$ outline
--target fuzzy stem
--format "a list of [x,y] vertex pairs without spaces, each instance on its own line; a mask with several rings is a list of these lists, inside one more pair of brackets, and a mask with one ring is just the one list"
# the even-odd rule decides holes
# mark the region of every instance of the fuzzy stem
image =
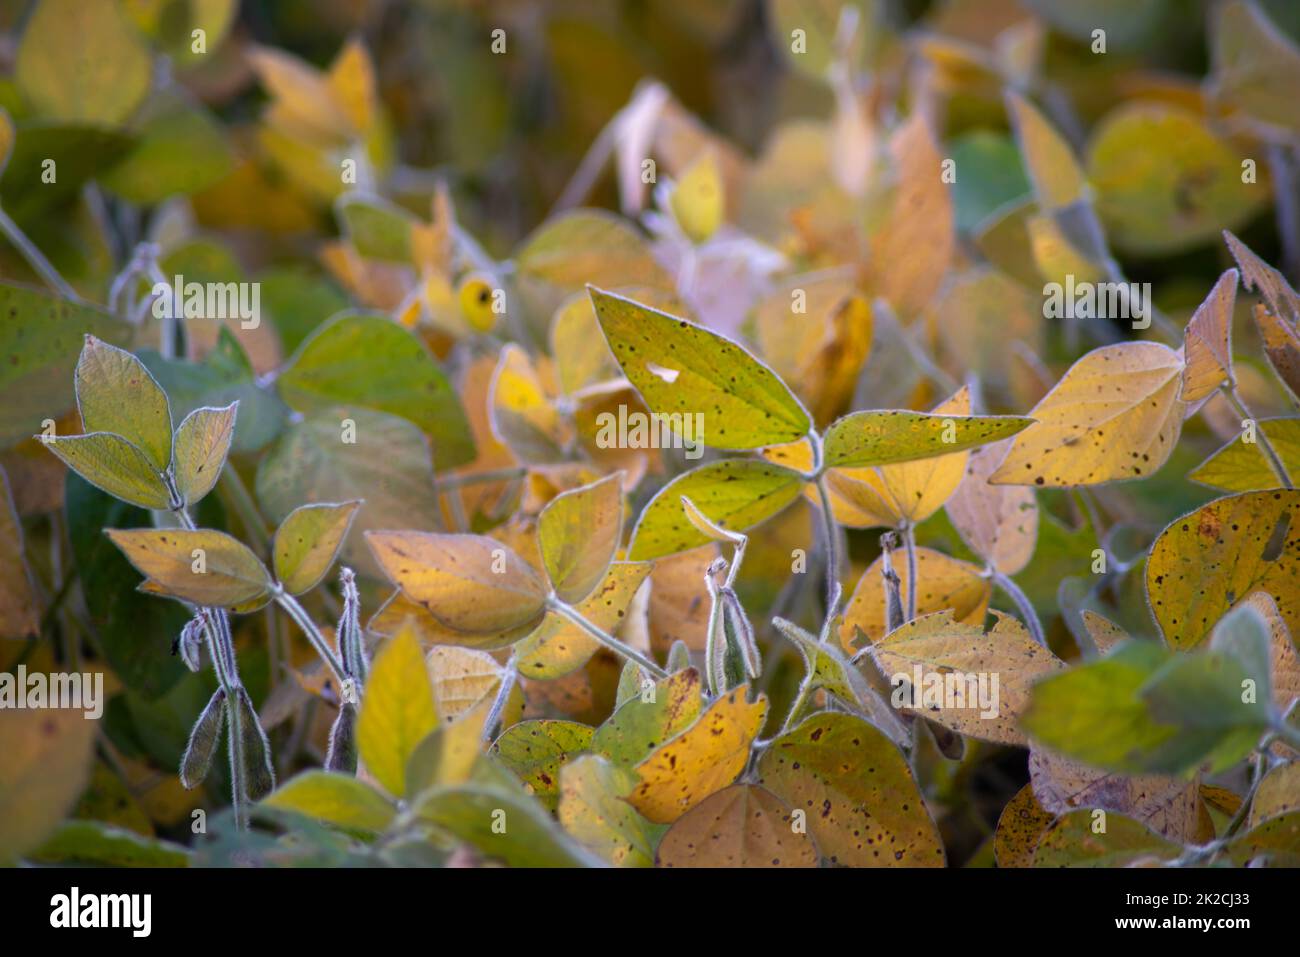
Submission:
[[548,604],[548,608],[570,621],[606,647],[623,658],[634,662],[658,680],[668,677],[668,673],[647,656],[616,638],[589,621],[576,609],[558,599],[552,599]]
[[61,296],[74,302],[82,302],[81,298],[19,226],[0,208],[0,230],[34,270],[55,291]]
[[899,529],[904,548],[908,580],[906,615],[906,621],[910,622],[917,617],[919,584],[918,579],[918,567],[914,524],[904,521]]
[[1254,416],[1241,398],[1234,385],[1225,383],[1221,388],[1222,393],[1242,420],[1252,420],[1257,422],[1256,433],[1260,447],[1269,461],[1271,469],[1284,488],[1290,489],[1294,487],[1290,476],[1282,460],[1265,433],[1262,424],[1258,423]]
[[516,683],[517,675],[515,663],[512,659],[501,679],[501,683],[484,723],[483,729],[484,741],[492,741],[492,733],[497,724],[501,719],[502,714]]
[[836,587],[839,576],[838,528],[832,511],[829,492],[824,475],[817,479],[816,484],[821,504],[821,511],[823,523],[823,536],[825,543],[825,551],[827,602],[827,618],[833,617],[837,610],[832,606],[836,599]]
[[286,611],[299,627],[322,659],[333,672],[341,690],[347,674],[344,666],[301,604],[291,595],[278,586],[274,593],[274,600]]
[[1016,605],[1032,638],[1040,645],[1046,649],[1047,644],[1042,625],[1032,604],[1026,595],[1012,579],[999,571],[993,570],[991,574],[992,580],[1001,590],[1011,598]]

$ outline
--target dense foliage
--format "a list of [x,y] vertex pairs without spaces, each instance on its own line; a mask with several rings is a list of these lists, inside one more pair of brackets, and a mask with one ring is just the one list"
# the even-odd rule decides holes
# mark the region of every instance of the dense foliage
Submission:
[[1300,490],[1300,294],[1300,19],[1288,3],[1028,0],[512,3],[246,3],[222,0],[36,0],[0,14],[0,232],[0,862],[185,865],[846,866],[1300,865]]

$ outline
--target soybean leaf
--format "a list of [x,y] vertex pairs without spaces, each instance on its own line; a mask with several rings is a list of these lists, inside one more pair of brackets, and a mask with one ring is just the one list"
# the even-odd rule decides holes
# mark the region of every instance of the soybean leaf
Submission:
[[656,823],[670,823],[711,794],[732,783],[746,766],[751,744],[761,728],[767,712],[767,699],[760,695],[754,703],[747,702],[748,685],[742,685],[715,700],[684,732],[658,747],[635,767],[637,782],[627,799],[643,816]]
[[774,740],[760,759],[758,782],[794,809],[806,811],[806,823],[824,859],[835,865],[868,867],[943,866],[945,859],[944,846],[911,770],[901,752],[888,738],[861,718],[843,713],[826,712],[809,716],[795,728]]
[[354,777],[325,771],[307,771],[291,779],[263,800],[262,804],[303,813],[315,819],[347,830],[374,833],[383,831],[395,817],[396,811],[392,804],[373,788]]
[[227,458],[234,434],[238,402],[221,409],[207,408],[197,409],[189,414],[177,428],[173,448],[175,482],[183,503],[188,506],[196,504],[216,485]]
[[716,793],[677,820],[663,837],[656,854],[656,865],[665,867],[816,867],[819,859],[819,852],[811,835],[794,827],[791,808],[765,788],[747,784],[737,784]]
[[1292,323],[1300,322],[1300,298],[1283,274],[1263,260],[1230,231],[1224,229],[1223,237],[1240,270],[1241,280],[1247,288],[1263,297],[1269,312],[1275,316],[1289,318]]
[[663,487],[644,508],[633,532],[628,558],[637,561],[659,558],[707,544],[711,539],[692,524],[683,509],[681,498],[687,497],[701,513],[717,526],[730,532],[744,532],[778,514],[799,497],[805,481],[798,472],[765,461],[745,459],[729,459],[708,464],[681,475]]
[[176,529],[107,529],[106,534],[158,593],[203,606],[239,607],[243,611],[254,610],[269,601],[273,580],[264,565],[248,547],[223,531]]
[[407,797],[406,765],[417,746],[438,724],[432,690],[419,645],[412,631],[403,629],[380,649],[370,669],[356,727],[356,737],[360,758],[371,775],[395,798]]
[[1239,274],[1235,268],[1224,272],[1205,300],[1194,313],[1185,330],[1184,347],[1185,362],[1181,398],[1184,402],[1193,403],[1210,395],[1222,385],[1234,382],[1231,340],[1232,320]]
[[[951,612],[941,612],[914,619],[868,647],[883,674],[891,677],[896,705],[903,700],[905,709],[965,735],[1006,744],[1024,745],[1027,741],[1015,722],[1028,705],[1029,689],[1035,681],[1062,669],[1064,664],[1030,637],[1019,620],[994,612],[997,622],[991,631],[955,621]],[[955,686],[959,693],[949,698],[946,689]],[[922,677],[918,687],[915,677],[918,670]]]
[[332,406],[353,404],[397,415],[415,423],[432,440],[434,459],[440,469],[453,468],[473,460],[475,452],[468,421],[454,389],[419,339],[383,315],[352,314],[336,317],[306,339],[278,379],[279,392],[288,405],[303,412],[318,411]]
[[547,585],[525,561],[497,540],[483,536],[392,531],[367,533],[366,539],[384,572],[410,599],[425,607],[434,618],[448,628],[469,633],[486,634],[508,633],[537,625],[546,609]]
[[1300,594],[1292,562],[1300,541],[1300,522],[1295,521],[1300,505],[1300,490],[1252,491],[1218,499],[1171,523],[1152,544],[1145,572],[1147,595],[1153,614],[1170,646],[1185,649],[1200,645],[1217,621],[1239,600],[1259,590],[1271,595],[1292,634],[1300,630]]
[[0,351],[7,359],[0,366],[0,388],[6,399],[0,406],[0,445],[8,446],[41,430],[43,419],[57,420],[75,404],[74,372],[88,334],[98,341],[125,342],[131,328],[98,306],[66,301],[44,292],[4,283],[0,288]]
[[1031,784],[1026,784],[1005,805],[998,820],[994,836],[994,852],[998,868],[1023,868],[1032,866],[1037,845],[1043,833],[1057,817],[1040,807]]
[[166,395],[141,361],[130,353],[88,335],[77,365],[75,379],[78,403],[86,432],[106,432],[120,435],[138,447],[159,472],[168,468],[172,458],[172,420]]
[[590,851],[616,867],[648,867],[654,864],[654,848],[663,829],[649,822],[622,798],[637,784],[637,775],[628,768],[612,764],[598,755],[586,754],[565,765],[560,771],[560,793],[557,812],[558,819],[568,833]]
[[[991,595],[991,585],[987,578],[981,576],[979,567],[927,548],[917,548],[917,615],[949,611],[957,622],[976,627],[983,623]],[[845,609],[844,620],[839,632],[841,647],[852,651],[855,634],[858,630],[873,642],[879,640],[887,633],[886,598],[882,574],[882,560],[877,558],[862,575]],[[899,577],[901,593],[907,594],[912,586],[906,562],[895,562],[895,572]]]
[[189,866],[190,849],[168,841],[149,837],[95,820],[70,820],[65,822],[41,845],[25,855],[26,860],[39,864],[56,866],[174,868]]
[[46,709],[24,710],[0,708],[0,816],[0,861],[10,862],[41,843],[55,828],[75,802],[89,777],[97,722],[88,719],[82,711],[74,709]]
[[117,434],[98,432],[85,435],[50,437],[44,440],[46,447],[71,469],[91,484],[128,503],[149,509],[164,510],[170,508],[171,500],[168,490],[153,462],[137,446]]
[[560,599],[571,604],[587,598],[600,582],[621,543],[623,510],[622,471],[595,482],[563,493],[547,504],[538,517],[538,542],[546,571]]
[[775,373],[737,343],[698,325],[593,287],[589,291],[602,329],[617,362],[653,412],[678,417],[669,421],[676,433],[684,434],[684,416],[703,425],[690,436],[713,448],[743,450],[795,440],[806,434],[812,424],[806,410]]
[[1017,437],[1009,453],[988,481],[996,484],[1078,486],[1153,475],[1168,458],[1180,435],[1185,405],[1178,397],[1184,363],[1175,351],[1155,342],[1132,342],[1098,348],[1080,358],[1029,414],[1037,421]]
[[1118,813],[1080,809],[1057,819],[1041,837],[1032,862],[1034,867],[1125,867],[1145,860],[1166,861],[1179,857],[1182,847],[1159,836],[1140,823]]
[[622,766],[632,766],[638,764],[663,744],[678,736],[695,722],[702,708],[700,675],[695,669],[685,669],[655,683],[651,694],[637,693],[613,713],[595,732],[590,743],[591,750]]
[[[1228,492],[1246,492],[1279,487],[1279,479],[1258,441],[1247,441],[1248,434],[1243,432],[1187,474],[1187,479]],[[1267,437],[1289,474],[1300,475],[1300,418],[1267,418],[1258,420],[1254,424],[1255,429]]]
[[1038,506],[1033,490],[1025,487],[992,485],[988,480],[999,465],[1011,443],[1007,442],[974,450],[967,459],[965,473],[960,484],[945,504],[946,513],[963,540],[977,555],[1003,574],[1013,575],[1025,568],[1033,555],[1038,535]]
[[831,425],[825,436],[825,464],[832,468],[860,468],[920,460],[966,450],[1012,436],[1034,424],[1033,419],[1010,416],[970,416],[930,414],[898,410],[878,410],[850,413]]
[[290,594],[300,594],[313,588],[325,575],[336,558],[361,503],[356,501],[337,504],[303,505],[291,512],[277,529],[271,548],[275,577]]
[[24,554],[24,539],[22,525],[16,512],[8,479],[4,469],[0,467],[0,638],[36,637],[39,629],[39,618],[34,582]]
[[506,767],[513,771],[548,810],[555,810],[560,800],[560,769],[579,754],[587,750],[592,741],[593,729],[587,725],[568,720],[528,720],[516,724],[505,730],[492,746],[492,751]]
[[1040,207],[1048,211],[1068,207],[1083,198],[1086,183],[1083,171],[1069,144],[1034,105],[1017,93],[1008,91],[1006,98],[1008,110],[1028,175],[1033,185],[1035,196]]

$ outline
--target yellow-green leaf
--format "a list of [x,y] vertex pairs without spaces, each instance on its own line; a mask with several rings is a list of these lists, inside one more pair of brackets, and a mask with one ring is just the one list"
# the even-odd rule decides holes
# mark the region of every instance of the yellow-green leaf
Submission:
[[1009,91],[1006,97],[1008,110],[1025,165],[1040,207],[1049,211],[1069,206],[1083,197],[1086,184],[1083,172],[1069,144],[1034,105],[1017,93]]
[[1141,341],[1101,347],[1082,356],[1029,414],[1037,421],[1017,437],[1009,453],[989,479],[991,483],[1067,487],[1150,476],[1164,464],[1180,436],[1185,406],[1179,399],[1183,362],[1175,351],[1159,343]]
[[743,532],[773,517],[798,498],[806,480],[797,472],[765,461],[748,459],[726,459],[703,466],[679,476],[662,488],[643,510],[633,533],[628,557],[636,561],[659,558],[707,544],[713,539],[692,524],[683,507],[682,498],[688,498],[699,511],[719,528],[734,532]]
[[[1186,476],[1189,480],[1229,492],[1242,492],[1280,488],[1281,482],[1258,441],[1247,442],[1243,433],[1214,453]],[[1300,477],[1300,418],[1270,418],[1256,420],[1255,430],[1268,439],[1290,475]]]
[[825,462],[828,467],[840,468],[878,466],[912,461],[959,452],[1015,435],[1033,424],[1033,419],[1013,416],[967,416],[920,413],[902,410],[874,410],[848,414],[832,424],[825,436]]
[[568,603],[579,602],[586,598],[601,581],[621,542],[623,520],[622,471],[598,481],[563,493],[550,501],[538,517],[538,541],[544,565],[559,598]]
[[153,75],[150,52],[116,0],[40,0],[29,20],[18,49],[16,69],[17,83],[40,117],[52,120],[114,127],[126,121],[148,92]]
[[1181,855],[1182,847],[1161,837],[1140,823],[1119,813],[1104,812],[1104,831],[1097,828],[1098,819],[1093,809],[1084,808],[1058,818],[1041,837],[1033,861],[1034,867],[1126,867],[1138,862],[1171,860]]
[[356,728],[356,739],[360,757],[366,768],[393,797],[406,797],[406,765],[417,746],[438,724],[432,689],[421,650],[413,632],[407,627],[384,645],[374,659],[366,684]]
[[88,335],[77,365],[75,378],[78,403],[86,432],[107,432],[120,435],[138,447],[158,471],[166,470],[172,460],[172,421],[167,397],[145,366],[132,354]]
[[307,771],[293,778],[260,802],[273,807],[300,812],[313,818],[345,829],[373,833],[383,831],[395,817],[396,810],[388,800],[367,784],[351,776],[325,771]]
[[224,466],[234,433],[238,402],[222,408],[199,408],[190,413],[176,430],[174,445],[174,471],[176,486],[185,505],[194,505],[214,488]]
[[522,780],[534,796],[552,811],[557,807],[560,799],[561,767],[577,755],[589,749],[594,730],[588,725],[566,720],[529,720],[515,724],[502,733],[492,747],[493,753]]
[[138,447],[120,436],[103,431],[86,435],[68,436],[54,436],[43,439],[47,448],[69,467],[93,485],[126,502],[149,509],[162,510],[170,508],[170,495],[156,467]]
[[475,634],[510,632],[516,629],[529,629],[541,620],[546,608],[547,586],[535,570],[501,542],[485,536],[397,531],[368,532],[366,539],[384,572],[412,600],[426,609],[438,622],[454,630]]
[[565,765],[560,772],[560,791],[557,816],[567,832],[590,851],[616,867],[648,867],[654,864],[654,851],[661,829],[648,821],[622,798],[637,784],[637,776],[632,770],[616,765],[597,755],[586,754]]
[[675,433],[720,449],[746,450],[795,440],[806,434],[812,423],[806,410],[779,377],[740,345],[709,329],[593,287],[590,292],[598,319],[617,362],[653,412],[673,417],[667,421]]
[[360,502],[352,501],[338,504],[315,504],[301,506],[288,515],[276,531],[272,546],[273,566],[276,578],[289,593],[298,594],[310,590],[324,577],[333,563],[351,526]]
[[643,688],[636,688],[633,697],[616,710],[596,731],[591,741],[591,749],[617,764],[631,766],[639,763],[658,748],[690,727],[699,715],[702,707],[700,674],[694,669],[685,669],[655,683],[652,694],[643,694]]
[[828,712],[812,715],[770,744],[759,763],[759,783],[793,808],[806,811],[808,827],[823,857],[832,864],[854,867],[898,867],[943,866],[945,859],[943,843],[908,764],[897,747],[869,723],[851,714]]
[[670,197],[672,212],[683,232],[694,242],[701,243],[708,239],[724,221],[726,200],[721,173],[716,157],[712,151],[707,151],[684,170]]
[[1032,866],[1035,852],[1041,836],[1057,817],[1044,809],[1037,802],[1031,784],[1026,784],[1005,805],[999,817],[994,837],[994,850],[997,866],[1001,868],[1023,868]]
[[204,606],[239,607],[241,611],[250,611],[266,603],[274,583],[264,565],[247,546],[222,531],[173,529],[152,529],[106,530],[109,536],[137,570],[143,574],[158,593]]

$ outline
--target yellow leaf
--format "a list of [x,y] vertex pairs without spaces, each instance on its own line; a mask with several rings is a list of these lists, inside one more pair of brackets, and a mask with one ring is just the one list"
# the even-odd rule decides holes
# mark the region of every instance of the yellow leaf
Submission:
[[1217,499],[1171,523],[1153,542],[1145,568],[1147,595],[1155,618],[1169,644],[1178,650],[1200,646],[1223,615],[1242,599],[1259,590],[1271,596],[1292,635],[1300,628],[1300,577],[1294,563],[1300,540],[1300,490],[1253,491]]
[[1033,857],[1040,837],[1055,819],[1056,815],[1046,811],[1038,804],[1031,785],[1026,784],[1004,807],[999,818],[994,837],[994,852],[998,868],[1023,868],[1033,866]]
[[[966,625],[977,625],[983,622],[991,595],[991,583],[981,576],[978,567],[926,548],[917,548],[917,564],[920,586],[917,597],[918,616],[950,610],[955,620]],[[886,603],[879,557],[862,575],[846,608],[839,634],[841,646],[847,651],[854,652],[853,640],[858,628],[870,641],[876,642],[886,634]],[[894,569],[900,579],[902,594],[906,595],[910,587],[910,577],[905,563],[894,561]]]
[[726,200],[717,159],[711,151],[706,151],[684,171],[670,197],[672,211],[683,232],[694,242],[701,243],[708,240],[724,221]]
[[446,723],[457,719],[495,691],[501,682],[504,670],[491,655],[481,651],[451,646],[436,646],[427,651],[426,662],[439,718]]
[[234,433],[238,402],[222,408],[199,408],[190,413],[176,430],[174,444],[174,469],[176,486],[186,506],[196,504],[214,487],[222,472]]
[[383,831],[395,816],[395,809],[384,797],[371,787],[353,777],[333,772],[307,771],[290,780],[263,800],[262,804],[299,812],[321,821],[343,828],[374,833]]
[[81,793],[90,774],[97,721],[87,719],[83,710],[71,709],[20,710],[0,708],[0,862],[8,863],[40,843],[57,826]]
[[[1241,492],[1270,489],[1281,486],[1281,479],[1274,470],[1269,458],[1264,452],[1259,441],[1248,442],[1244,431],[1187,474],[1189,480],[1229,492]],[[1270,418],[1255,420],[1256,431],[1267,438],[1291,476],[1300,476],[1300,418]]]
[[502,349],[491,386],[489,407],[493,434],[523,462],[559,462],[574,438],[572,423],[560,415],[550,397],[552,391],[542,378],[543,372],[518,345],[510,344]]
[[1241,279],[1247,289],[1257,292],[1265,299],[1269,312],[1276,316],[1288,317],[1293,323],[1300,322],[1300,296],[1291,286],[1283,274],[1263,260],[1230,231],[1224,229],[1223,236],[1240,270]]
[[507,547],[486,536],[398,531],[368,532],[366,538],[376,558],[388,577],[412,600],[426,609],[434,619],[449,629],[472,634],[495,634],[529,630],[540,621],[546,606],[547,586],[535,570]]
[[1090,610],[1085,609],[1081,613],[1084,626],[1096,647],[1099,654],[1105,656],[1113,648],[1121,642],[1131,638],[1124,629],[1102,616]]
[[377,100],[374,66],[364,45],[359,39],[353,38],[348,41],[331,66],[327,78],[327,83],[335,103],[347,117],[355,131],[362,134],[369,130],[374,122]]
[[621,483],[624,473],[618,472],[596,482],[563,493],[552,500],[542,511],[538,519],[538,541],[544,566],[559,598],[566,603],[579,602],[586,598],[600,582],[621,543],[622,534],[623,502]]
[[108,535],[136,569],[146,576],[153,591],[202,606],[239,607],[242,612],[254,610],[268,601],[273,583],[269,573],[258,558],[246,545],[223,531],[176,529],[155,529],[105,530]]
[[628,798],[629,802],[648,819],[657,823],[670,823],[710,795],[732,783],[747,764],[751,744],[761,728],[767,712],[767,699],[760,695],[754,703],[747,702],[748,685],[741,685],[719,698],[686,730],[658,748],[635,768],[639,782]]
[[1083,172],[1069,144],[1034,105],[1016,92],[1008,92],[1006,96],[1008,110],[1021,152],[1040,207],[1049,211],[1069,206],[1083,197],[1086,184]]
[[995,484],[1033,485],[1059,487],[1097,484],[1114,480],[1150,476],[1164,464],[1180,435],[1186,405],[1178,399],[1183,362],[1169,347],[1153,342],[1130,342],[1098,348],[1080,358],[1029,415],[1038,421],[1016,437],[1010,452],[989,480]]
[[[997,625],[986,633],[981,624],[967,625],[956,621],[948,611],[917,617],[867,648],[899,695],[901,678],[912,691],[901,707],[910,713],[925,717],[960,734],[1001,743],[1022,746],[1028,742],[1016,721],[1027,707],[1031,683],[1065,666],[1051,652],[1033,640],[1019,620],[996,612]],[[921,684],[915,680],[919,668]]]
[[1300,336],[1289,322],[1257,302],[1252,313],[1264,347],[1265,355],[1276,374],[1293,398],[1300,397]]
[[293,595],[312,589],[327,573],[344,541],[360,504],[359,500],[337,504],[313,504],[301,506],[289,514],[276,531],[272,546],[273,563],[276,576],[284,588]]
[[1185,363],[1181,398],[1184,402],[1193,403],[1212,394],[1223,384],[1231,384],[1233,380],[1231,337],[1233,311],[1239,274],[1235,268],[1224,272],[1203,303],[1197,308],[1185,330],[1184,351]]
[[356,727],[356,739],[360,757],[369,773],[393,796],[399,798],[406,796],[406,765],[417,745],[438,726],[438,721],[432,689],[421,650],[413,632],[405,628],[384,645],[374,659],[367,680]]
[[348,138],[354,133],[347,113],[336,99],[330,81],[322,72],[295,56],[269,47],[255,47],[247,52],[248,59],[263,86],[274,100],[268,111],[268,121],[293,137],[310,143]]

